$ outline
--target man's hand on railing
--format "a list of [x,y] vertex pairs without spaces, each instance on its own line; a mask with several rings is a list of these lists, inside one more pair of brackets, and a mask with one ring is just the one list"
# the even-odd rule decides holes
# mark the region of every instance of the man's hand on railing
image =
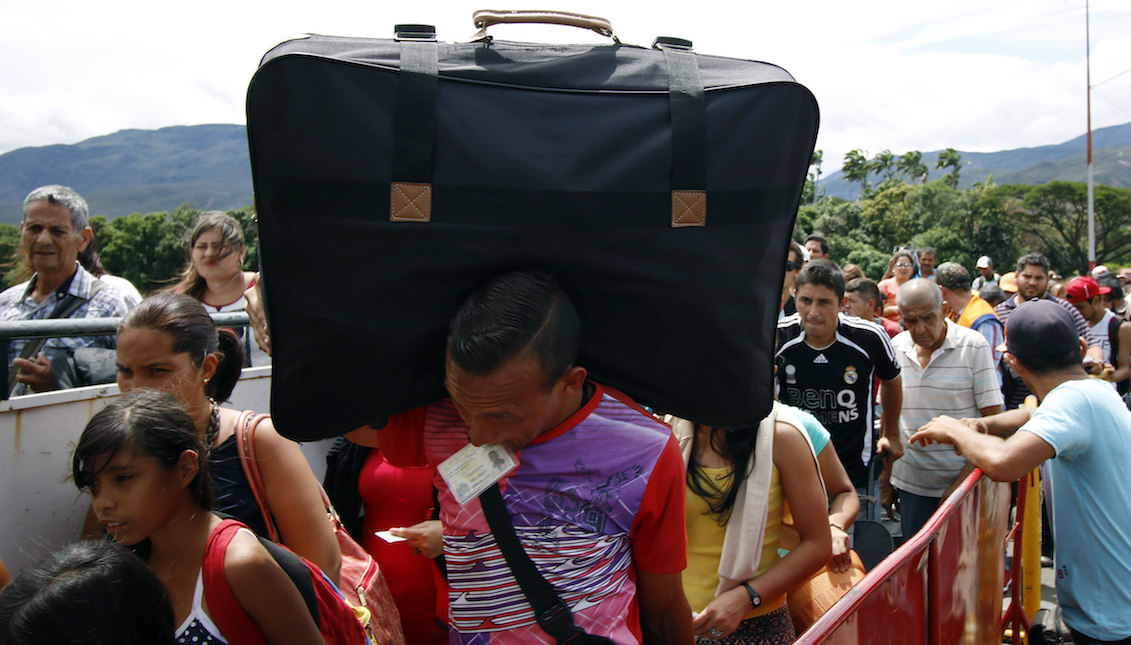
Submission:
[[24,383],[31,392],[44,392],[58,389],[52,370],[50,362],[43,353],[40,353],[36,361],[33,361],[18,357],[13,359],[13,363],[18,369],[16,377],[17,382]]

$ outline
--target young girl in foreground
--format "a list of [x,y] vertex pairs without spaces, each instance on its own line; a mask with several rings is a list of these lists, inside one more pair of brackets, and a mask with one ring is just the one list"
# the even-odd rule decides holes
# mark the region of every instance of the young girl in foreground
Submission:
[[[118,385],[123,393],[145,388],[161,389],[174,395],[195,422],[196,432],[206,449],[215,499],[214,509],[241,521],[262,536],[269,537],[268,527],[247,477],[237,448],[237,423],[243,418],[239,410],[221,406],[230,396],[241,374],[242,355],[236,338],[227,330],[218,330],[199,302],[181,294],[158,294],[145,299],[124,318],[118,329],[117,343]],[[320,567],[337,585],[342,554],[326,515],[317,480],[298,445],[278,434],[269,418],[260,423],[254,435],[255,451],[266,494],[265,503],[275,521],[283,544]],[[83,536],[96,538],[102,530],[90,515]]]
[[[204,452],[193,421],[172,395],[152,390],[144,390],[117,398],[90,420],[77,443],[72,464],[75,485],[90,493],[92,506],[99,522],[116,541],[137,551],[166,587],[173,605],[179,643],[227,642],[211,620],[209,609],[203,601],[202,563],[209,538],[222,519],[210,512],[212,497]],[[243,608],[273,645],[325,643],[296,587],[250,531],[241,529],[228,546],[223,564],[227,582]]]

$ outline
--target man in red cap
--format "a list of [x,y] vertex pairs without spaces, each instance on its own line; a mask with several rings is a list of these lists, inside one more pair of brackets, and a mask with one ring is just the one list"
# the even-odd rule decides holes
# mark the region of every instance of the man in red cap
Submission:
[[1081,276],[1072,279],[1067,285],[1065,298],[1081,313],[1104,352],[1105,362],[1111,366],[1110,371],[1106,365],[1103,375],[1114,383],[1120,394],[1126,394],[1131,383],[1131,323],[1123,321],[1103,305],[1102,296],[1111,291],[1110,287],[1100,285],[1091,276]]

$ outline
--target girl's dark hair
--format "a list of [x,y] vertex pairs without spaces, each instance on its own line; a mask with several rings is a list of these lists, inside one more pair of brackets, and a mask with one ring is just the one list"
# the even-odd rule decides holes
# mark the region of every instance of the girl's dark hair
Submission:
[[173,338],[174,353],[188,353],[193,367],[200,367],[206,354],[215,353],[219,360],[215,374],[204,387],[207,396],[217,402],[224,402],[229,398],[240,376],[244,359],[244,353],[239,338],[228,329],[218,329],[199,301],[183,294],[161,293],[144,298],[119,324],[118,333],[130,328],[146,328],[164,332]]
[[140,558],[110,540],[93,540],[68,545],[22,573],[0,596],[0,645],[40,645],[46,643],[63,643],[83,645],[121,644],[126,645],[173,645],[175,641],[174,614],[165,587]]
[[186,236],[185,243],[189,258],[179,281],[172,290],[199,300],[204,292],[207,283],[199,275],[191,259],[191,250],[200,236],[206,232],[217,229],[220,233],[222,242],[221,256],[225,257],[231,254],[240,252],[246,245],[244,234],[238,221],[222,211],[208,211],[201,214],[196,223]]
[[757,427],[744,427],[732,429],[710,428],[710,447],[718,454],[724,457],[732,466],[731,472],[720,482],[704,471],[702,466],[695,460],[696,446],[700,439],[699,431],[700,427],[697,423],[686,475],[687,484],[691,491],[707,501],[710,514],[715,517],[720,526],[726,526],[737,497],[738,489],[750,474],[750,465],[755,452],[755,444],[757,436]]
[[194,500],[203,508],[210,509],[214,500],[209,478],[206,452],[193,420],[175,398],[170,394],[159,390],[144,389],[123,395],[110,403],[91,418],[80,436],[72,458],[72,476],[77,487],[82,490],[91,486],[98,471],[93,470],[95,460],[105,456],[103,468],[123,446],[129,446],[157,459],[167,469],[175,469],[186,449],[198,454],[199,471],[189,487]]

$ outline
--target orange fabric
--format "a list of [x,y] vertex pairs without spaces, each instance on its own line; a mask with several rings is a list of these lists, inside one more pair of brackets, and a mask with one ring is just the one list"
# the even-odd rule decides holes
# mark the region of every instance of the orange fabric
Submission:
[[807,629],[865,576],[864,565],[855,551],[850,551],[851,565],[847,571],[840,573],[832,572],[827,564],[809,579],[788,595],[788,603],[796,632],[800,634]]
[[956,321],[961,327],[972,328],[973,324],[979,319],[988,314],[996,317],[994,309],[991,305],[974,293],[971,299],[964,308],[961,314]]

